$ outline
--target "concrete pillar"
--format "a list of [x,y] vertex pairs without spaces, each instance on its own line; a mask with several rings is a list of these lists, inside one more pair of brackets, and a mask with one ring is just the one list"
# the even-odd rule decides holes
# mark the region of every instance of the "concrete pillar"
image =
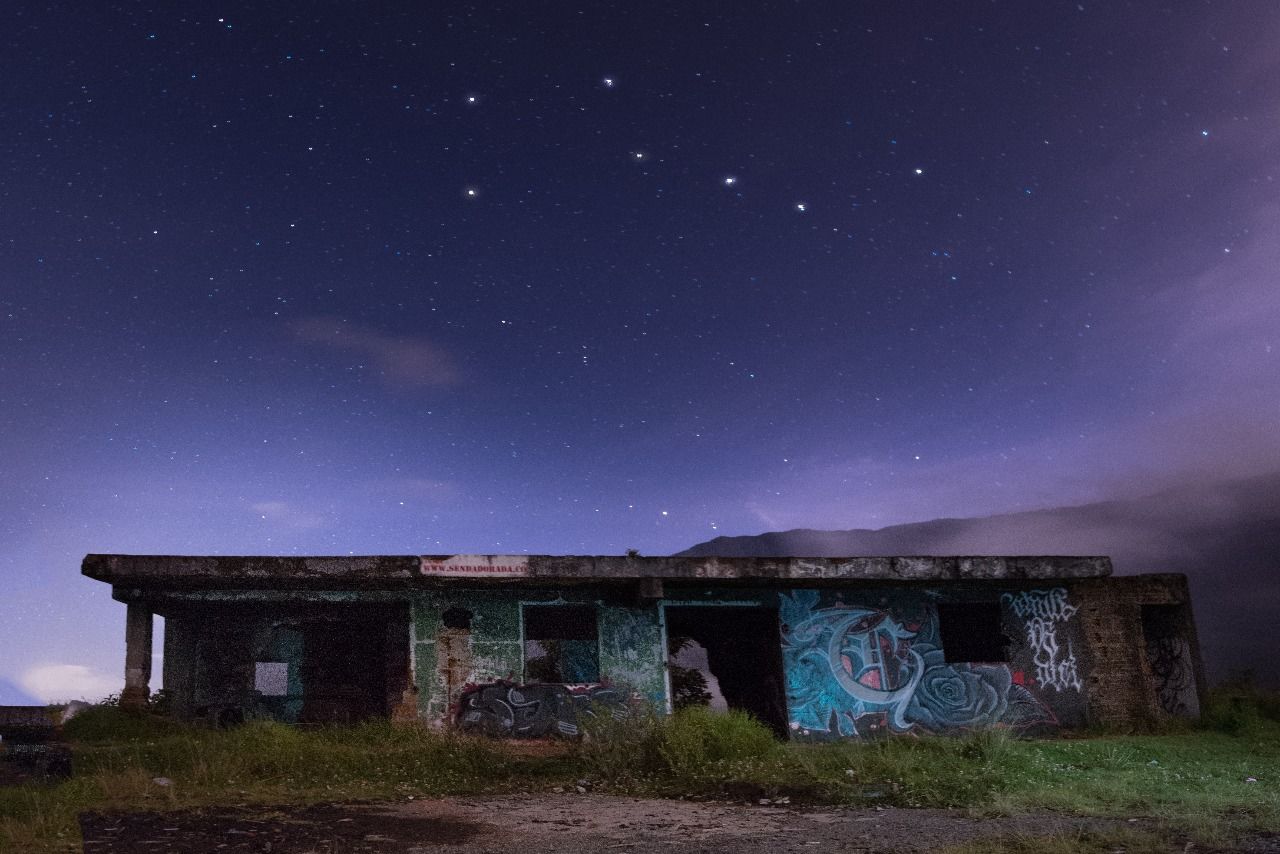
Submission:
[[418,717],[417,689],[414,683],[414,636],[411,606],[404,609],[405,619],[403,623],[396,619],[389,620],[386,640],[390,667],[388,675],[393,694],[390,698],[389,717],[393,723],[408,724],[416,722]]
[[121,708],[144,709],[149,697],[149,685],[152,663],[152,640],[153,620],[151,610],[143,603],[127,602],[126,628],[125,686],[120,699]]

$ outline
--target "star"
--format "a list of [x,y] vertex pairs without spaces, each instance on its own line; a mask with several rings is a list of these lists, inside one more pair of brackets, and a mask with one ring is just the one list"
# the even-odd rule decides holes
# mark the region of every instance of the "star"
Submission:
[[646,152],[639,150],[635,150],[630,153],[630,156],[633,161],[642,162],[648,159],[648,156]]
[[464,195],[468,198],[477,198],[479,194],[477,188],[473,187],[466,187],[464,190]]
[[922,175],[924,170],[921,168],[917,168],[913,170],[916,175]]
[[736,176],[729,175],[722,178],[722,183],[726,186],[733,186],[738,182]]
[[801,213],[806,212],[807,208],[806,203],[802,202],[797,202],[794,206],[796,211]]
[[604,77],[602,80],[602,84],[607,88],[614,88],[616,84],[615,78],[609,77]]

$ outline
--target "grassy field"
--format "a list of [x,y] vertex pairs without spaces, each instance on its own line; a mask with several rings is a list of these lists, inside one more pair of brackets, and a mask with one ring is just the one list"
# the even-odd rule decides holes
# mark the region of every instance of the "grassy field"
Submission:
[[156,810],[206,805],[302,803],[520,791],[547,791],[586,779],[595,790],[645,795],[788,799],[800,803],[951,807],[989,816],[1042,810],[1142,820],[1132,828],[1064,839],[1000,839],[955,852],[1168,851],[1172,842],[1224,846],[1241,834],[1280,829],[1280,702],[1255,694],[1219,697],[1200,728],[1154,734],[1101,734],[1058,740],[1017,740],[995,731],[954,738],[898,738],[870,744],[796,745],[775,743],[766,730],[744,716],[714,716],[695,708],[669,718],[635,718],[623,725],[605,722],[583,742],[556,746],[514,744],[382,724],[308,731],[260,721],[229,731],[179,725],[162,718],[129,716],[112,707],[95,707],[68,723],[66,737],[74,750],[76,775],[63,783],[0,788],[0,851],[79,851],[76,814],[85,809]]

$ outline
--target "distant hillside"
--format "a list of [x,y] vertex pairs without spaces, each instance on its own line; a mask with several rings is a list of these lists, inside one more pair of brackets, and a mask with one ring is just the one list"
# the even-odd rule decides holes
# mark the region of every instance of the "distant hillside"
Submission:
[[825,531],[805,529],[712,539],[680,553],[691,556],[788,556],[1048,554],[1104,554],[1112,556],[1118,574],[1177,572],[1189,575],[1204,654],[1211,678],[1220,678],[1235,669],[1252,668],[1263,682],[1280,685],[1280,472],[1243,480],[1189,485],[1141,498],[978,518],[933,520],[872,530]]

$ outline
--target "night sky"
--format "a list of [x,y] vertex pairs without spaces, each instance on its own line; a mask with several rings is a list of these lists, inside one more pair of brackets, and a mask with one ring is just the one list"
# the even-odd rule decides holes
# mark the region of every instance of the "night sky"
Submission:
[[712,537],[797,527],[848,528],[1065,505],[1280,469],[1280,6],[1269,2],[681,3],[356,4],[19,4],[5,9],[0,46],[0,404],[0,699],[55,695],[70,683],[119,689],[125,609],[78,572],[84,553],[671,553]]

